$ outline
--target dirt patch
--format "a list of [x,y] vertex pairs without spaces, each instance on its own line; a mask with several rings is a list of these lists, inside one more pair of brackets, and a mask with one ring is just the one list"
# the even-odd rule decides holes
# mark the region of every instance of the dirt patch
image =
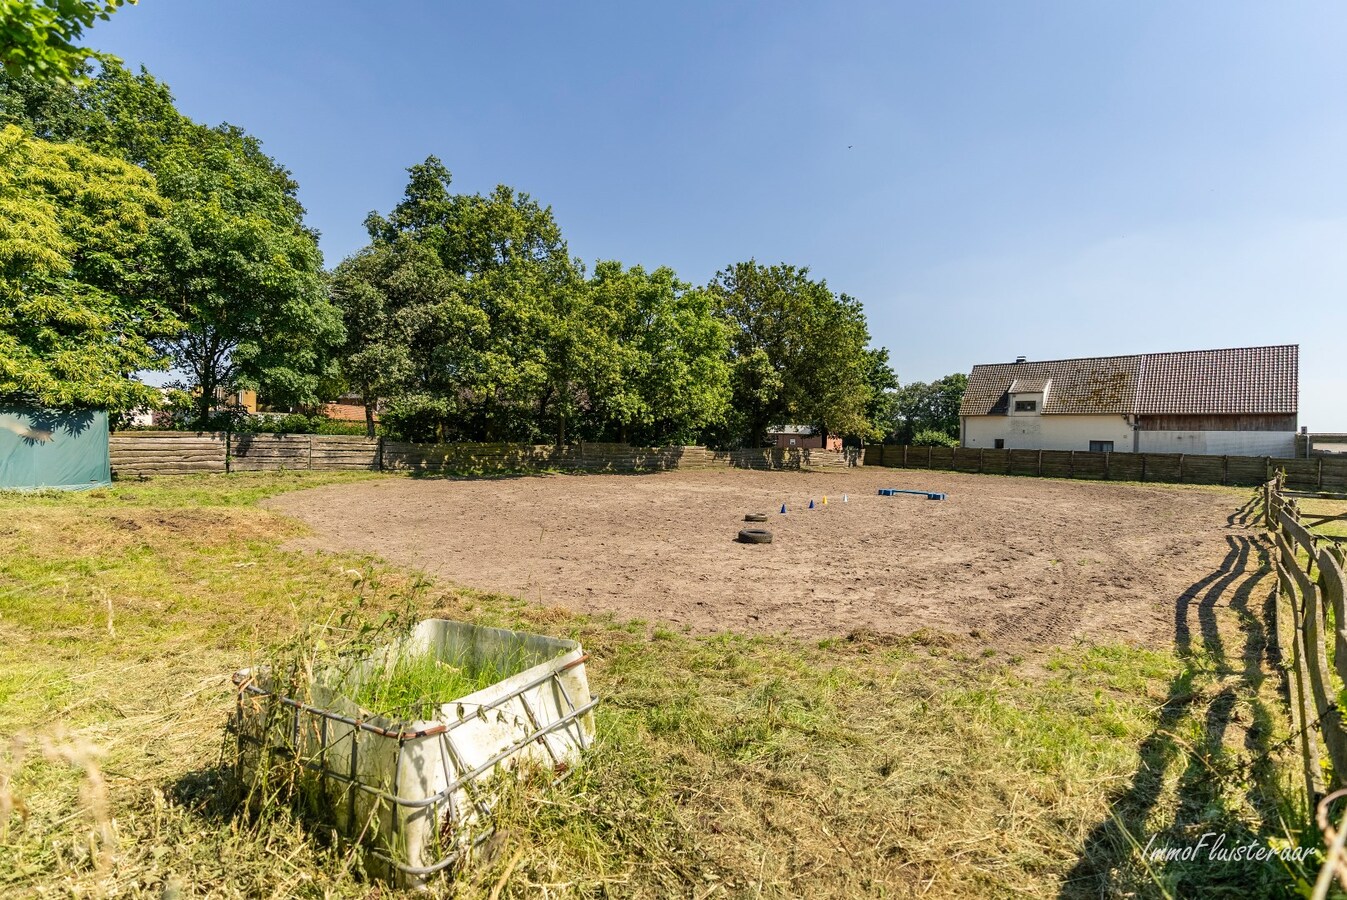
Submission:
[[[285,494],[262,504],[307,522],[315,533],[288,546],[373,553],[470,587],[564,607],[686,627],[695,632],[730,630],[812,637],[911,633],[923,628],[960,635],[991,645],[1061,644],[1079,638],[1169,643],[1173,638],[1176,603],[1195,583],[1219,569],[1228,552],[1229,518],[1244,498],[1232,491],[968,475],[942,472],[863,468],[833,473],[677,472],[645,476],[547,476],[476,480],[382,479]],[[745,513],[773,509],[765,526],[775,534],[772,544],[750,545],[735,542]],[[948,493],[944,502],[911,495],[877,496],[879,487],[918,488]]]

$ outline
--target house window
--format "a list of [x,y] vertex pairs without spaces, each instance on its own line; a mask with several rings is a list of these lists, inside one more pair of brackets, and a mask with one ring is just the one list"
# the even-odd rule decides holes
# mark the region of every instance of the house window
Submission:
[[1114,441],[1092,441],[1089,442],[1089,452],[1095,452],[1112,453],[1114,450]]
[[1037,401],[1033,400],[1016,400],[1014,406],[1015,412],[1035,412],[1037,409]]
[[1005,440],[1002,438],[995,438],[994,441],[994,449],[1000,450],[1005,448]]
[[789,438],[789,446],[796,446],[797,442],[797,438],[791,437],[793,438]]

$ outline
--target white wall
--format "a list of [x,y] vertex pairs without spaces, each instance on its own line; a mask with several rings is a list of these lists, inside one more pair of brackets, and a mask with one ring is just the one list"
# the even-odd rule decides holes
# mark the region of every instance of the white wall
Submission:
[[1289,458],[1295,456],[1295,432],[1241,431],[1140,431],[1138,450],[1142,452],[1165,453],[1183,453],[1217,455],[1268,456]]
[[[1114,452],[1133,452],[1133,430],[1124,417],[1117,415],[1022,415],[1015,416],[971,416],[964,419],[963,447],[993,449],[997,438],[1005,439],[1005,449],[1088,450],[1091,441],[1114,441]],[[1141,431],[1136,433],[1138,452],[1291,457],[1295,457],[1295,432],[1246,431]]]
[[1005,439],[1005,449],[1089,450],[1090,441],[1114,441],[1114,452],[1131,452],[1133,448],[1133,429],[1122,415],[1020,415],[1015,416],[970,416],[965,418],[963,434],[965,447],[993,449],[997,438]]

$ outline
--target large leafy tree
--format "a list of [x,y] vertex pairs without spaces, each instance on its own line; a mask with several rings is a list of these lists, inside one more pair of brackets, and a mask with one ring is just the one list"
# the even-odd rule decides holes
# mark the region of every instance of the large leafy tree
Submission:
[[[409,181],[403,198],[387,217],[371,214],[366,223],[375,250],[408,241],[434,254],[457,299],[480,313],[457,339],[458,353],[450,366],[436,361],[434,385],[424,393],[414,392],[389,403],[395,418],[416,408],[440,417],[439,434],[465,430],[484,437],[537,437],[541,424],[548,421],[558,442],[565,442],[568,422],[573,422],[587,402],[586,384],[596,362],[604,358],[603,334],[595,328],[580,268],[571,258],[550,210],[523,194],[501,185],[488,195],[453,194],[448,169],[434,156],[409,169]],[[468,321],[456,315],[449,320],[461,326]]]
[[82,79],[90,60],[113,62],[116,58],[108,54],[77,46],[85,31],[99,20],[105,20],[129,0],[0,0],[0,63],[10,74],[25,74],[46,80],[63,82]]
[[869,339],[863,311],[856,299],[832,293],[824,281],[810,280],[807,269],[787,265],[763,266],[752,260],[731,266],[716,275],[709,288],[718,298],[720,313],[730,328],[733,403],[742,437],[751,445],[761,445],[769,425],[793,423],[814,425],[833,433],[861,435],[869,431],[866,413],[873,392],[867,377],[872,365],[865,349]]
[[197,391],[197,418],[205,421],[219,392],[250,386],[279,403],[307,403],[317,400],[320,386],[332,373],[332,352],[342,339],[341,317],[326,298],[315,234],[305,227],[296,185],[289,173],[263,152],[258,141],[233,125],[207,128],[178,113],[168,88],[144,71],[134,75],[119,65],[106,64],[91,81],[63,86],[24,76],[0,78],[0,121],[16,123],[45,138],[77,143],[138,165],[155,175],[161,193],[173,202],[171,212],[155,230],[153,246],[161,274],[160,292],[187,326],[175,336],[162,338],[160,344]]
[[447,271],[435,251],[404,234],[387,241],[380,241],[344,261],[334,272],[331,283],[332,297],[344,316],[346,339],[339,356],[344,381],[364,398],[368,434],[374,435],[374,409],[380,397],[389,400],[388,417],[401,433],[422,438],[446,438],[448,427],[462,415],[467,400],[482,381],[482,351],[488,324],[484,312],[466,299],[464,279]]
[[898,443],[910,443],[918,433],[926,431],[939,432],[957,440],[960,429],[959,411],[968,377],[962,373],[955,373],[931,382],[913,382],[902,386],[896,393],[893,407],[891,431]]
[[730,398],[727,329],[716,315],[714,299],[708,291],[695,289],[678,280],[672,269],[660,268],[648,273],[640,266],[624,269],[618,261],[599,262],[588,285],[594,322],[610,349],[592,366],[589,387],[596,424],[601,429],[616,428],[620,440],[654,444],[697,439],[705,428],[720,424],[728,414]]
[[150,390],[130,376],[139,370],[164,366],[152,343],[173,334],[179,326],[157,293],[158,279],[153,264],[153,233],[169,212],[169,205],[156,190],[154,180],[142,169],[76,146],[37,140],[12,125],[0,129],[0,396],[55,407],[98,407],[122,410],[150,401]]

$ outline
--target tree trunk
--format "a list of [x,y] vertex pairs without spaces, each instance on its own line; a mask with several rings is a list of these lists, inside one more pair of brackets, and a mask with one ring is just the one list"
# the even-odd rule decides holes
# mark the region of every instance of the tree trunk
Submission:
[[215,389],[214,384],[208,384],[206,379],[199,376],[199,394],[197,400],[197,427],[204,430],[207,426],[210,411],[213,404]]
[[375,434],[374,407],[367,397],[365,403],[365,413],[367,437],[374,438]]
[[557,445],[558,450],[564,448],[565,444],[565,411],[559,413],[558,420]]

